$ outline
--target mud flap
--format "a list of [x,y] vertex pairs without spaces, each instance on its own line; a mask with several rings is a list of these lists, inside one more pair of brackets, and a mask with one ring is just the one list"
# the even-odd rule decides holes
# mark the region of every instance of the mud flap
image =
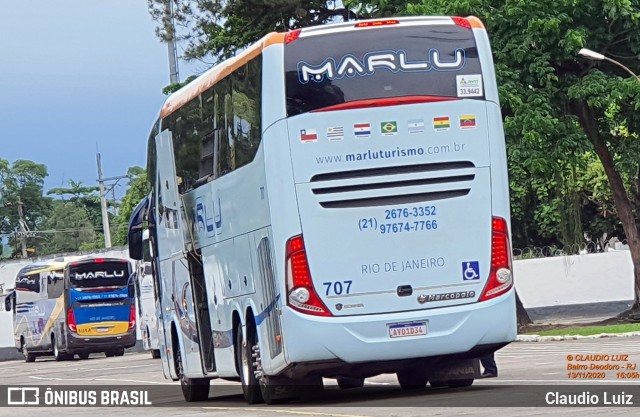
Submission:
[[429,381],[445,381],[468,380],[478,379],[481,376],[479,359],[469,359],[467,360],[463,360],[459,362],[441,367],[432,369],[429,373]]

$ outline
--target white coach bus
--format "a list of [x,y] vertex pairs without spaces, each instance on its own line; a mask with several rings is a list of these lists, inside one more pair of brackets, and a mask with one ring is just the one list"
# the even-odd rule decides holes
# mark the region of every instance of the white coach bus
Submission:
[[129,236],[131,258],[142,258],[142,220],[147,210],[155,276],[158,281],[160,348],[164,376],[181,382],[186,401],[207,399],[211,378],[240,380],[248,403],[286,401],[297,394],[293,386],[319,386],[324,378],[335,378],[341,387],[361,386],[365,378],[394,372],[402,388],[471,385],[478,373],[478,357],[503,347],[516,338],[516,319],[510,245],[510,214],[505,142],[490,44],[483,24],[475,17],[409,17],[333,24],[268,35],[233,58],[213,68],[168,98],[148,140],[148,173],[152,194],[132,215]]

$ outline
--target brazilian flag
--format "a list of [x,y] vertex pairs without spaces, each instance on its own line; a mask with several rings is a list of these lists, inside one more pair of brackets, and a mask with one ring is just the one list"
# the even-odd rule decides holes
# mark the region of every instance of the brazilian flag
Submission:
[[392,135],[397,134],[397,122],[393,121],[390,121],[386,122],[381,122],[381,133],[385,135]]

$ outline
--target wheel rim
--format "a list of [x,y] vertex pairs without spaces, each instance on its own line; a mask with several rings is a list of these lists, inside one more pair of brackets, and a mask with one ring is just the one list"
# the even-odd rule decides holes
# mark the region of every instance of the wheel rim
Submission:
[[244,383],[248,385],[250,380],[250,368],[249,364],[247,348],[247,344],[245,340],[243,340],[241,348],[242,354],[241,353],[242,359],[241,357],[242,363],[242,371]]

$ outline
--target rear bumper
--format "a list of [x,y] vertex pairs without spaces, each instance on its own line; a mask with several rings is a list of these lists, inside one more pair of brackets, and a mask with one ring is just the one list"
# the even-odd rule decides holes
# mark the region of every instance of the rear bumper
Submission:
[[136,332],[135,329],[124,334],[116,336],[80,336],[68,333],[67,336],[67,353],[94,352],[103,352],[106,350],[120,348],[128,348],[133,347],[136,343]]
[[[493,300],[473,304],[427,310],[378,315],[339,317],[318,317],[300,314],[288,308],[283,309],[283,337],[285,345],[285,359],[288,367],[297,367],[315,362],[319,366],[323,364],[333,369],[339,363],[346,367],[364,363],[387,362],[386,373],[405,367],[416,361],[426,363],[447,358],[477,357],[488,351],[494,351],[516,339],[517,333],[515,294],[513,288],[509,293]],[[388,324],[415,321],[428,321],[427,335],[397,338],[389,338]],[[319,367],[310,365],[309,370]]]

